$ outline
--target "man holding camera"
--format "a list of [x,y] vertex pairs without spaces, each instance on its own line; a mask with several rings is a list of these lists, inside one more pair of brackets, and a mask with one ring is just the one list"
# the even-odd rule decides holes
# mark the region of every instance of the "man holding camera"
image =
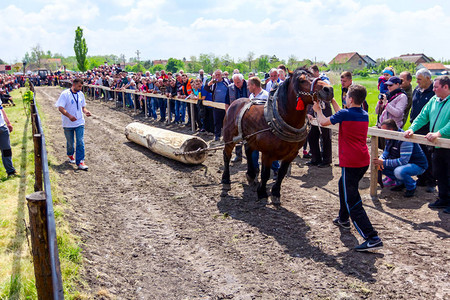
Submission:
[[[205,89],[212,94],[212,98],[214,102],[222,103],[226,103],[226,98],[228,91],[228,83],[223,79],[221,70],[217,69],[214,73],[213,79],[209,81],[205,88]],[[214,127],[215,141],[219,141],[222,133],[221,134],[223,124],[223,120],[225,116],[225,110],[220,109],[216,108],[213,108],[214,123]]]

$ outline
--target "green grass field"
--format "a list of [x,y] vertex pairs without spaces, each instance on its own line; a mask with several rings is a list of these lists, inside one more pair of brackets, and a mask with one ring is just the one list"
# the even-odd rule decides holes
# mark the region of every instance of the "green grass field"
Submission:
[[[12,178],[7,178],[5,168],[0,164],[0,293],[0,299],[37,299],[33,265],[30,246],[25,223],[29,222],[25,196],[34,192],[34,161],[33,144],[30,117],[25,113],[19,89],[11,93],[16,104],[14,107],[4,107],[14,129],[10,136],[13,155],[13,162],[19,176]],[[55,173],[51,171],[52,193],[54,201],[59,251],[60,251],[61,268],[66,299],[82,298],[76,288],[81,282],[79,270],[81,266],[81,250],[78,238],[71,234],[63,213],[65,205],[62,194],[57,185],[58,179]]]
[[[358,76],[354,76],[353,83],[360,84],[366,87],[367,91],[367,97],[366,99],[369,105],[369,126],[375,126],[376,124],[377,116],[375,112],[375,109],[378,99],[379,92],[377,87],[378,83],[378,79],[379,75],[375,75],[366,78],[362,78]],[[341,86],[339,81],[338,83],[333,85],[334,90],[335,98],[340,105],[342,105],[341,100]],[[415,80],[413,77],[412,85],[414,90],[417,84]],[[404,127],[404,128],[408,128],[410,124],[408,119]]]

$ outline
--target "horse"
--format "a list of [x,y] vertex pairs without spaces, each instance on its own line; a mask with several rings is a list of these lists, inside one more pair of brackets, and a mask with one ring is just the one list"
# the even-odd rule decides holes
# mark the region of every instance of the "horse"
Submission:
[[258,174],[251,158],[253,150],[260,151],[262,155],[261,180],[257,188],[258,201],[268,200],[268,195],[266,185],[270,177],[270,168],[273,161],[280,160],[281,164],[276,181],[271,190],[271,203],[276,206],[281,205],[280,198],[281,184],[291,163],[296,157],[300,148],[304,145],[308,132],[306,117],[306,109],[308,105],[320,100],[330,102],[333,97],[333,87],[319,78],[314,78],[311,72],[304,68],[298,68],[288,76],[286,80],[280,84],[276,91],[272,90],[268,101],[263,103],[253,103],[247,98],[241,98],[234,101],[227,110],[223,123],[223,139],[226,145],[223,151],[224,169],[221,183],[225,195],[231,189],[230,172],[230,162],[233,148],[241,140],[245,140],[245,151],[247,159],[247,169],[246,176],[249,185],[254,185]]

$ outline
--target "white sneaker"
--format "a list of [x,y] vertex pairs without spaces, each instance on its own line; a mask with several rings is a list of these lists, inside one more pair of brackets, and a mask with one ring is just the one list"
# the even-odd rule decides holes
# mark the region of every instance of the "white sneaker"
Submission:
[[68,159],[69,163],[74,164],[76,163],[75,159],[73,155],[68,156]]
[[83,170],[87,171],[88,170],[88,166],[86,165],[85,165],[84,161],[81,161],[79,165],[78,164],[78,168],[79,170]]

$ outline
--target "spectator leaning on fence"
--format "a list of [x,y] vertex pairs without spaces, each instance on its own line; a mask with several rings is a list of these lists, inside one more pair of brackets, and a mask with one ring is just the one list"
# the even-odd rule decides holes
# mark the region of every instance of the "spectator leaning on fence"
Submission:
[[[412,99],[412,104],[410,116],[410,122],[412,123],[417,117],[420,113],[423,108],[430,100],[435,94],[433,90],[433,83],[431,79],[432,76],[430,71],[425,68],[421,68],[416,73],[416,78],[418,86],[414,89]],[[435,192],[436,181],[433,175],[432,168],[432,151],[433,147],[427,145],[419,144],[427,158],[428,164],[428,168],[423,174],[418,176],[417,185],[422,186],[427,186],[426,191],[430,193]],[[429,131],[429,122],[414,132],[417,134],[426,135]]]
[[[405,137],[411,137],[417,130],[421,128],[429,122],[430,124],[430,130],[425,137],[432,142],[437,138],[443,138],[450,139],[450,76],[440,76],[435,79],[433,88],[436,95],[426,104],[409,129],[405,133]],[[450,149],[435,147],[432,155],[433,165],[433,170],[438,186],[439,198],[433,203],[428,204],[430,208],[445,208],[444,213],[450,213]]]
[[342,108],[347,108],[346,101],[346,96],[348,92],[349,87],[352,85],[352,76],[351,72],[347,71],[343,71],[340,76],[341,86],[341,92]]
[[[392,191],[400,191],[407,187],[403,197],[413,197],[416,189],[416,181],[410,176],[415,176],[424,173],[428,165],[426,158],[419,144],[392,139],[387,139],[386,146],[380,158],[373,158],[373,163],[381,169],[382,171],[393,183]],[[398,128],[394,120],[388,119],[381,124],[381,129],[404,132],[403,130]],[[382,182],[387,186],[387,182]]]
[[[83,83],[82,80],[77,78],[73,82],[72,87],[62,92],[56,104],[62,115],[62,124],[65,136],[66,137],[67,153],[70,163],[76,163],[76,164],[80,170],[88,170],[88,166],[85,165],[84,161],[85,157],[84,130],[85,121],[83,113],[88,117],[92,115],[86,108],[86,103],[84,95],[81,91]],[[76,153],[74,158],[75,149],[74,148],[74,138],[76,138]]]
[[13,130],[13,126],[9,120],[1,102],[0,103],[0,149],[2,153],[2,162],[5,169],[8,177],[14,176],[17,173],[13,165],[12,158],[12,152],[10,142],[10,134]]
[[364,86],[355,84],[349,87],[346,102],[349,109],[340,109],[337,103],[333,98],[332,102],[333,108],[336,112],[333,116],[327,118],[323,114],[319,102],[315,102],[313,108],[317,114],[317,118],[321,126],[326,126],[339,123],[339,162],[342,169],[342,175],[339,181],[339,191],[340,205],[339,216],[332,222],[336,225],[346,229],[350,229],[350,216],[357,230],[366,241],[355,248],[358,251],[366,251],[382,248],[383,244],[377,233],[373,227],[363,207],[361,197],[358,189],[359,183],[368,169],[370,162],[370,156],[366,142],[369,122],[369,118],[368,113],[363,110],[361,106],[366,98],[367,92]]

